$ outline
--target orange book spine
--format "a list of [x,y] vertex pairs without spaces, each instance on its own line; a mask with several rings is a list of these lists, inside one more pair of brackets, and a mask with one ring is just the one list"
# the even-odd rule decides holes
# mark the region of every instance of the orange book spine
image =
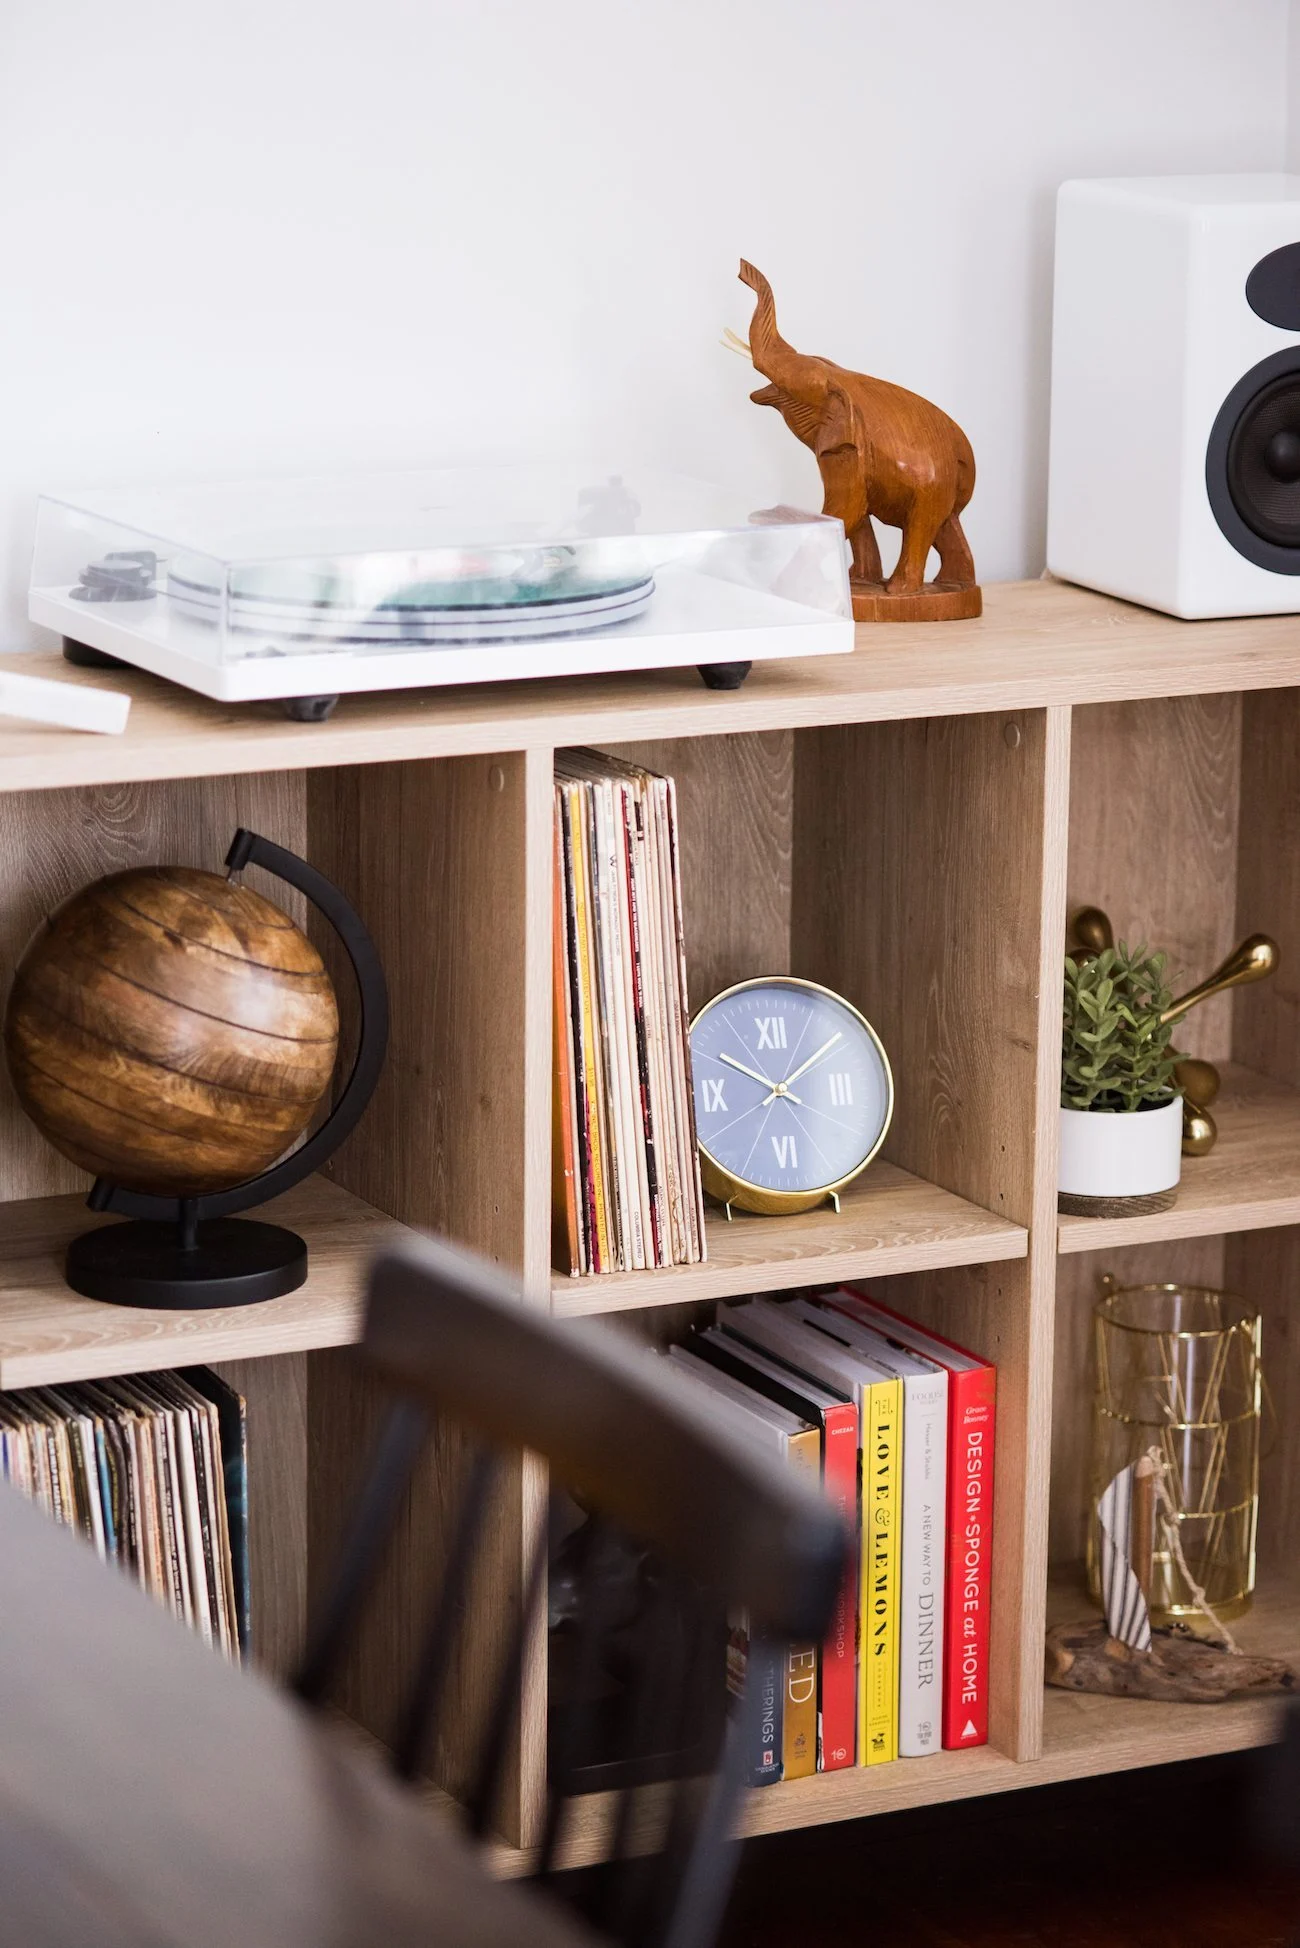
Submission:
[[[818,1727],[818,1650],[815,1642],[788,1644],[785,1657],[785,1688],[782,1733],[783,1778],[787,1780],[812,1775],[817,1771]],[[809,1427],[805,1432],[790,1434],[787,1452],[791,1468],[804,1475],[815,1489],[820,1490],[822,1436],[820,1428]]]

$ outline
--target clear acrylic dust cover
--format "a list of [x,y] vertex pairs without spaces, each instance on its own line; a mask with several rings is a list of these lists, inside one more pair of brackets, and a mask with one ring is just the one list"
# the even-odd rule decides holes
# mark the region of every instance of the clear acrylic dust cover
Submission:
[[[217,694],[289,694],[291,666],[330,660],[332,688],[380,688],[391,682],[454,680],[546,673],[566,666],[565,646],[585,645],[582,668],[615,668],[706,660],[715,654],[794,655],[853,646],[843,532],[839,522],[786,507],[755,508],[741,496],[679,475],[538,466],[466,469],[156,488],[129,487],[41,497],[29,604],[32,619],[71,638]],[[393,659],[412,657],[430,674],[393,676]],[[211,683],[198,673],[243,668],[242,681]],[[356,665],[351,681],[340,682],[340,665]],[[457,667],[440,677],[439,654]]]

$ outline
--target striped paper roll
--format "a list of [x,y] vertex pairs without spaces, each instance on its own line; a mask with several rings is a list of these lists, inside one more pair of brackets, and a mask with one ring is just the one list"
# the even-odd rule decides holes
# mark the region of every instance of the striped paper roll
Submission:
[[1152,1641],[1148,1604],[1131,1563],[1133,1500],[1135,1464],[1130,1464],[1114,1476],[1097,1503],[1101,1538],[1100,1561],[1103,1604],[1110,1635],[1136,1651],[1149,1651]]

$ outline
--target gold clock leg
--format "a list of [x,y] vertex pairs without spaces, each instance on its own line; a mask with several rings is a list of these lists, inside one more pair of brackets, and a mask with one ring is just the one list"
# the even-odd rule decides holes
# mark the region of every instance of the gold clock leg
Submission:
[[841,1212],[841,1203],[840,1198],[837,1192],[831,1191],[828,1195],[828,1201],[838,1216]]
[[731,1201],[727,1200],[724,1205],[725,1220],[729,1223],[733,1221],[733,1209]]

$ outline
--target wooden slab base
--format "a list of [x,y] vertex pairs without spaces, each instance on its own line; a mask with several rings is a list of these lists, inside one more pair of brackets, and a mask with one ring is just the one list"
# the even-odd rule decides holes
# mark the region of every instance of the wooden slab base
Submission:
[[1211,1704],[1244,1694],[1286,1693],[1297,1689],[1297,1674],[1281,1660],[1237,1654],[1179,1631],[1155,1631],[1150,1652],[1137,1652],[1110,1636],[1104,1621],[1053,1626],[1046,1636],[1046,1683],[1055,1687],[1115,1697]]
[[851,579],[852,612],[855,620],[865,622],[925,622],[974,619],[982,614],[982,593],[979,585],[965,586],[955,584],[929,583],[913,593],[892,593],[885,584],[867,583]]
[[1109,1198],[1081,1196],[1067,1193],[1058,1193],[1058,1211],[1069,1215],[1117,1218],[1158,1213],[1172,1208],[1177,1201],[1178,1191],[1176,1186],[1167,1190],[1138,1196]]

